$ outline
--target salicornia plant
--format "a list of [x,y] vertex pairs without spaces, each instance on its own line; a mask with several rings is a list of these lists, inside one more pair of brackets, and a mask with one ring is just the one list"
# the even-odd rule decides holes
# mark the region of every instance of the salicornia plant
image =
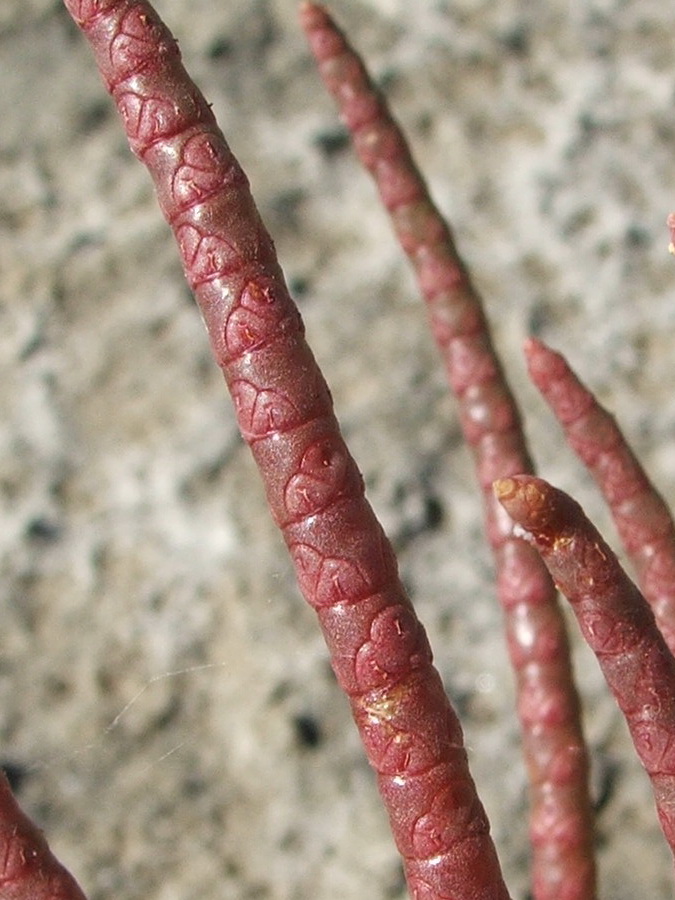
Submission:
[[[259,467],[272,515],[289,550],[302,593],[318,615],[336,677],[347,696],[390,819],[411,896],[417,900],[508,898],[484,812],[471,777],[459,719],[431,662],[430,646],[403,587],[392,549],[364,496],[364,482],[340,435],[329,392],[304,338],[304,324],[286,289],[271,240],[252,201],[247,180],[216,125],[212,110],[182,70],[177,44],[145,0],[66,0],[66,7],[91,42],[103,79],[121,113],[131,146],[153,174],[160,206],[177,239],[184,272],[199,304],[214,355],[232,395],[239,428]],[[673,846],[675,667],[672,656],[674,533],[671,519],[611,420],[558,356],[536,339],[525,346],[531,375],[604,493],[647,600],[625,579],[610,550],[571,499],[534,476],[517,406],[504,377],[478,291],[414,164],[402,134],[355,53],[321,8],[305,3],[299,14],[323,79],[336,98],[360,159],[373,176],[397,237],[412,264],[458,408],[462,435],[472,452],[482,496],[510,656],[516,674],[517,702],[529,780],[532,895],[538,900],[578,900],[596,897],[595,838],[587,760],[562,613],[557,606],[553,580],[568,594],[586,636],[627,719],[639,755],[650,777],[665,838]],[[8,796],[4,805],[5,889],[15,898],[80,897],[27,832],[24,843],[13,826],[18,814]],[[295,715],[296,733],[309,747],[320,740],[320,731],[310,716]],[[187,676],[214,662],[197,660],[163,680]],[[33,520],[34,537],[48,537],[48,522]],[[435,528],[439,515],[427,506],[425,528]],[[133,699],[112,724],[133,715]],[[218,661],[226,670],[237,665],[228,656]],[[453,676],[452,652],[443,669]],[[103,545],[100,570],[109,564]],[[415,538],[402,532],[398,543]]]

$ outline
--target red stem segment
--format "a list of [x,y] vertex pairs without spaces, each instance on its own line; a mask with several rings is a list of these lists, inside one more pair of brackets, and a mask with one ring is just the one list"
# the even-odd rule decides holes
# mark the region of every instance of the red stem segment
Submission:
[[324,83],[337,102],[362,164],[373,176],[399,242],[412,263],[429,312],[431,328],[458,403],[462,430],[472,451],[485,503],[488,534],[496,560],[499,598],[505,613],[509,650],[517,680],[519,713],[531,788],[531,835],[533,847],[533,889],[536,900],[591,900],[595,893],[592,811],[588,791],[588,762],[579,719],[579,703],[574,687],[564,623],[551,582],[537,554],[521,542],[511,539],[511,527],[493,496],[492,483],[496,477],[533,470],[521,427],[520,417],[491,340],[481,300],[456,249],[450,229],[434,205],[401,130],[369,76],[362,61],[323,7],[305,2],[301,7],[301,21]]
[[651,779],[661,826],[671,848],[675,853],[675,661],[656,625],[652,611],[632,581],[626,576],[612,551],[575,501],[543,480],[527,476],[517,476],[495,482],[496,496],[514,521],[526,532],[525,536],[540,552],[552,576],[570,602],[586,640],[598,659],[606,680],[626,718],[637,753]]
[[42,833],[28,818],[16,802],[5,775],[0,770],[0,897],[4,900],[86,900],[85,896],[73,878],[52,854]]
[[293,557],[301,589],[317,613],[328,644],[337,679],[348,694],[370,763],[374,766],[415,900],[505,900],[509,896],[502,880],[487,821],[468,770],[461,729],[433,666],[426,636],[399,582],[393,552],[363,495],[363,482],[338,430],[328,389],[304,339],[301,318],[290,298],[269,237],[260,220],[243,173],[217,127],[212,112],[183,69],[176,43],[151,7],[142,0],[64,0],[70,13],[89,39],[102,75],[122,115],[132,149],[145,163],[154,178],[161,208],[176,236],[186,274],[204,317],[215,355],[231,391],[241,431],[260,468],[272,512]]
[[671,512],[648,478],[613,418],[578,379],[562,355],[554,352],[539,340],[531,339],[526,342],[525,349],[530,376],[546,400],[564,430],[567,441],[591,473],[607,502],[626,552],[635,568],[640,588],[653,611],[658,625],[671,651],[675,655],[675,528]]

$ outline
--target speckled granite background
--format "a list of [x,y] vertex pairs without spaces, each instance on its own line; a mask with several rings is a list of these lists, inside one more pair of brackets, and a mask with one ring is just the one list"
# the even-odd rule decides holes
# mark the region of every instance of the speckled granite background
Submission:
[[[232,413],[145,170],[132,158],[86,47],[57,0],[4,0],[0,7],[0,522],[0,756],[18,780],[18,794],[94,900],[351,900],[400,900],[406,893],[375,790],[310,610],[303,606]],[[573,3],[514,0],[345,0],[333,6],[387,91],[484,292],[499,347],[522,402],[541,472],[577,495],[614,541],[602,503],[524,378],[521,339],[532,331],[562,349],[618,416],[668,499],[675,502],[675,263],[667,254],[666,214],[675,206],[675,21],[667,4],[652,0]],[[159,9],[179,38],[188,67],[205,91],[247,172],[306,320],[309,337],[333,390],[338,412],[435,648],[439,668],[464,720],[472,762],[515,898],[527,898],[526,804],[511,686],[472,474],[412,281],[367,178],[359,171],[298,34],[294,0],[158,0]],[[670,897],[671,864],[656,823],[650,791],[593,662],[581,647],[576,654],[595,762],[600,862],[605,900]]]

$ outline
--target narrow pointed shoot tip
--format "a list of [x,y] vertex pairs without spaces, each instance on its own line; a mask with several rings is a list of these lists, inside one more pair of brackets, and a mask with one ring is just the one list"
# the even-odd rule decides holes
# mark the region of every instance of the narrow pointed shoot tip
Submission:
[[543,353],[549,353],[554,352],[545,342],[540,339],[533,336],[528,336],[523,343],[523,351],[526,358],[528,360],[537,355]]
[[563,377],[569,368],[565,358],[558,352],[554,350],[543,341],[536,338],[529,338],[524,344],[524,352],[529,376],[533,383],[546,399],[548,391]]
[[298,14],[301,25],[304,29],[315,27],[317,24],[321,24],[327,18],[327,13],[322,5],[312,2],[312,0],[300,0],[298,7]]

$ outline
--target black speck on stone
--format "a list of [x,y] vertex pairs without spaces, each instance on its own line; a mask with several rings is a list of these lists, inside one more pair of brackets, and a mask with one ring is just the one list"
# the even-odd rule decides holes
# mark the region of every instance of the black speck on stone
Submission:
[[86,135],[96,132],[106,121],[112,115],[112,111],[106,98],[89,104],[86,108],[82,110],[78,127],[79,132]]
[[296,716],[293,721],[293,725],[298,743],[303,747],[309,749],[316,749],[320,744],[322,740],[322,735],[320,727],[318,723],[314,717],[308,714],[302,714]]
[[305,297],[309,291],[310,285],[309,279],[307,277],[298,275],[298,276],[289,276],[289,288],[290,292],[295,299],[299,299]]
[[54,522],[42,517],[37,517],[28,523],[26,529],[26,536],[31,540],[42,543],[52,543],[58,540],[60,536],[60,527]]
[[526,25],[522,23],[506,32],[502,35],[501,42],[505,50],[516,58],[523,58],[528,54],[530,46],[530,36],[529,31]]
[[436,496],[429,495],[425,497],[425,524],[429,529],[434,530],[442,525],[444,518],[444,511],[442,503]]
[[607,808],[614,798],[616,794],[618,784],[622,775],[621,768],[617,762],[608,755],[601,753],[598,759],[598,764],[594,775],[595,787],[595,798],[594,807],[596,814],[600,814]]
[[18,793],[28,774],[28,769],[23,765],[15,761],[7,760],[0,762],[0,765],[6,776],[13,793]]
[[215,39],[208,48],[207,55],[212,60],[222,60],[227,59],[232,56],[234,48],[233,42],[229,39],[223,36]]
[[630,248],[641,248],[649,245],[650,238],[648,231],[637,224],[633,224],[626,229],[625,236],[626,245]]
[[313,143],[325,157],[329,159],[344,151],[349,146],[350,140],[349,135],[345,129],[334,129],[329,131],[325,131],[315,136]]

